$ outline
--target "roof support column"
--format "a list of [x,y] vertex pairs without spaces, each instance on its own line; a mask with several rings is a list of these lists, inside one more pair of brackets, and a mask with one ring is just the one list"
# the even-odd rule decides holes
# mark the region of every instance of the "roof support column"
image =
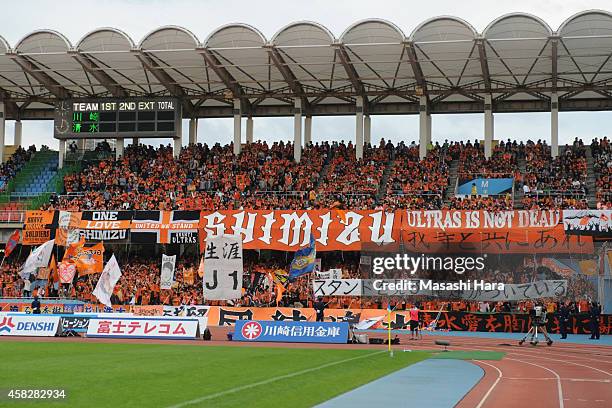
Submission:
[[66,148],[66,140],[64,139],[60,139],[59,141],[59,145],[58,164],[58,169],[62,169],[63,167],[65,154]]
[[363,159],[364,138],[364,134],[363,130],[364,126],[363,113],[363,96],[356,96],[356,134],[355,138],[356,150],[356,159],[358,160]]
[[4,163],[5,138],[5,105],[4,103],[0,101],[0,163]]
[[22,145],[22,124],[21,120],[17,120],[15,121],[14,134],[14,144],[17,148],[18,147]]
[[176,130],[176,134],[173,139],[174,144],[173,145],[173,157],[177,159],[180,155],[182,147],[182,120],[178,120],[178,129]]
[[427,96],[420,96],[419,107],[419,156],[421,160],[425,158],[427,154],[428,140],[428,125],[429,119],[427,101]]
[[301,160],[302,146],[302,102],[301,98],[297,97],[294,100],[294,159],[298,164]]
[[312,126],[312,116],[306,116],[304,122],[304,147],[308,146],[311,142]]
[[427,113],[426,118],[427,120],[426,125],[427,125],[426,129],[427,145],[428,150],[432,144],[432,117],[430,113]]
[[191,118],[189,121],[189,145],[193,145],[197,144],[197,137],[198,123],[198,119],[196,118]]
[[370,144],[371,144],[371,118],[369,114],[364,115],[364,143],[366,146]]
[[552,157],[558,157],[559,153],[558,128],[558,117],[559,111],[558,94],[555,92],[551,94],[551,151]]
[[234,155],[240,154],[241,150],[241,121],[242,117],[241,112],[241,104],[240,99],[234,99],[233,102],[234,131],[233,140],[233,151]]
[[135,146],[138,146],[139,144],[139,138],[134,137],[132,140],[132,144]]
[[180,138],[174,138],[173,141],[173,156],[177,159],[180,155],[182,147],[182,139]]
[[246,126],[246,140],[247,144],[253,143],[253,120],[252,116],[247,117]]
[[115,155],[116,159],[118,159],[124,155],[124,146],[125,142],[123,138],[118,138],[116,139],[115,148]]
[[494,117],[492,109],[492,96],[489,94],[485,95],[484,110],[484,148],[485,158],[489,159],[492,154],[492,148],[494,136]]

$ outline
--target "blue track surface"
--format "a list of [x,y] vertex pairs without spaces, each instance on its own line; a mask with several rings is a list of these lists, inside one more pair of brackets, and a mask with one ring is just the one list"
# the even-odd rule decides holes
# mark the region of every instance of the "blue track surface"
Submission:
[[[463,337],[486,338],[504,340],[519,340],[526,334],[522,333],[501,333],[479,332],[471,332],[461,331],[449,332],[439,331],[433,332],[423,331],[423,335],[426,336],[430,335],[437,336]],[[559,344],[568,343],[591,345],[595,345],[612,346],[612,335],[602,335],[600,340],[590,340],[588,335],[577,335],[569,334],[567,339],[561,340],[559,334],[554,334],[550,336],[554,342],[558,342]],[[410,334],[410,330],[392,330],[392,334]],[[386,333],[388,330],[380,329],[375,329],[373,330],[367,330],[363,332],[369,332]],[[541,335],[538,336],[541,342],[543,341]]]
[[483,370],[476,365],[462,360],[439,360],[432,359],[422,361],[336,397],[317,406],[317,408],[406,407],[450,408],[456,405],[484,375]]

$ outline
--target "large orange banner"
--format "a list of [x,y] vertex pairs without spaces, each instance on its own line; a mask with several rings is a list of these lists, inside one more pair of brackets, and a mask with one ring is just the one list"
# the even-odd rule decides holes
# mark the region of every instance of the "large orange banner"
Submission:
[[53,211],[26,211],[26,214],[24,222],[24,228],[22,236],[22,244],[27,245],[39,245],[51,239],[51,230],[49,225],[52,224],[55,212]]
[[561,210],[528,210],[494,211],[439,210],[437,211],[405,211],[401,220],[401,228],[402,242],[406,250],[416,252],[455,252],[470,251],[494,253],[593,253],[593,242],[590,237],[566,235],[562,223],[563,216]]
[[327,210],[293,211],[277,211],[255,210],[202,212],[200,224],[200,249],[206,248],[204,244],[208,234],[218,235],[223,234],[242,234],[244,249],[268,249],[293,251],[310,244],[311,235],[315,239],[317,251],[346,250],[361,250],[362,243],[389,244],[398,243],[401,212],[367,211],[344,211],[327,209]]

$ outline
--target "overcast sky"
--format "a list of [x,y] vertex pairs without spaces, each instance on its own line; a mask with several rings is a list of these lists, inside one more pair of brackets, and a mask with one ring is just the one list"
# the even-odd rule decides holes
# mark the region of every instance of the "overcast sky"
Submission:
[[[555,31],[565,19],[578,12],[588,9],[612,9],[612,0],[518,0],[510,1],[478,0],[392,1],[380,0],[322,1],[216,0],[96,0],[65,1],[5,0],[7,4],[0,16],[0,34],[13,46],[25,35],[34,30],[45,28],[60,31],[74,44],[86,33],[96,28],[110,26],[123,30],[138,43],[142,37],[155,28],[164,25],[178,25],[186,27],[202,40],[217,27],[229,23],[240,22],[255,26],[268,38],[288,23],[300,20],[311,20],[324,24],[337,38],[351,24],[364,18],[384,18],[398,25],[407,36],[420,22],[437,15],[451,15],[460,17],[471,23],[479,33],[495,18],[510,12],[527,12],[543,18]],[[495,138],[524,140],[550,137],[550,117],[546,114],[495,114]],[[565,143],[577,136],[587,139],[611,134],[612,112],[560,113],[560,142]],[[483,138],[483,114],[466,115],[433,115],[432,133],[434,141]],[[376,143],[380,138],[411,141],[418,139],[418,116],[372,116],[372,140]],[[330,140],[353,140],[355,122],[353,117],[315,118],[313,120],[313,141]],[[279,140],[292,140],[293,126],[291,118],[254,118],[254,139]],[[230,142],[233,129],[231,119],[208,119],[199,121],[199,142]],[[58,142],[52,138],[52,123],[48,121],[26,121],[23,126],[23,144],[45,144],[57,149]],[[7,145],[13,141],[13,121],[7,121]],[[186,122],[183,126],[185,142],[188,128]]]

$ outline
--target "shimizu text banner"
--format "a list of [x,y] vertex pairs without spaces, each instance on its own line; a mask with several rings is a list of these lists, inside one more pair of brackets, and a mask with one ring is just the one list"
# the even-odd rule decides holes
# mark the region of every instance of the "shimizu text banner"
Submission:
[[201,249],[208,235],[243,234],[243,249],[269,249],[294,251],[309,244],[311,236],[315,237],[317,251],[343,250],[360,250],[364,242],[392,244],[399,243],[399,232],[401,212],[367,211],[314,210],[306,211],[281,211],[246,210],[242,211],[221,211],[209,213],[201,212],[200,235]]

